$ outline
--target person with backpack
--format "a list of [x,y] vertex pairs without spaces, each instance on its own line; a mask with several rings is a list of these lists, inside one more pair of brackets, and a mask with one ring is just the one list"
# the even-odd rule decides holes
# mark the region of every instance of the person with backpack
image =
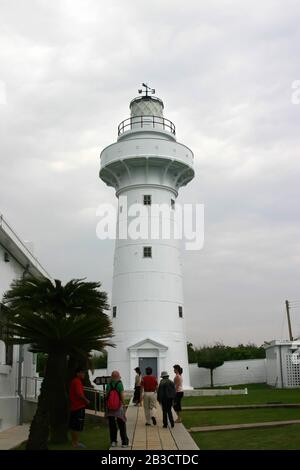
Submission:
[[172,428],[174,427],[174,420],[172,412],[172,407],[173,401],[176,396],[176,391],[174,382],[170,380],[168,372],[164,371],[161,374],[161,380],[158,388],[157,397],[160,404],[162,408],[163,414],[163,427],[167,429],[168,423],[168,418]]
[[128,447],[129,443],[127,435],[126,426],[126,419],[124,398],[125,398],[124,392],[124,388],[122,383],[120,373],[117,371],[113,371],[111,375],[111,382],[107,385],[106,390],[106,412],[105,416],[108,418],[110,435],[111,447],[117,447],[117,432],[119,427],[121,439],[122,447]]

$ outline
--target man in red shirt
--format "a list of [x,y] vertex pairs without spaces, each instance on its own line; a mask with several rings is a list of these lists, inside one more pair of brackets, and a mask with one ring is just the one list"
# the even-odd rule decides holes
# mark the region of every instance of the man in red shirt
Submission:
[[84,444],[79,442],[79,433],[83,430],[85,414],[85,407],[89,404],[89,400],[84,396],[83,382],[85,375],[85,370],[81,368],[77,368],[74,377],[71,382],[69,395],[70,401],[70,414],[69,427],[71,431],[72,441],[72,446],[76,448],[85,448]]
[[143,394],[144,408],[145,417],[147,426],[151,425],[150,419],[152,419],[153,424],[156,425],[156,416],[155,418],[156,410],[156,393],[158,386],[157,378],[152,374],[152,368],[147,366],[146,371],[146,375],[142,377],[141,385],[141,389]]

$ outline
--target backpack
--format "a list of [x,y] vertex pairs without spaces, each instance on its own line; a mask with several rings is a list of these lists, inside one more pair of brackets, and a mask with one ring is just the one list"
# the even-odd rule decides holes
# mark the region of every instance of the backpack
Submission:
[[107,408],[110,410],[114,411],[118,410],[121,406],[121,402],[120,395],[117,389],[116,390],[117,385],[121,382],[117,382],[114,387],[111,383],[110,385],[110,389],[107,401]]

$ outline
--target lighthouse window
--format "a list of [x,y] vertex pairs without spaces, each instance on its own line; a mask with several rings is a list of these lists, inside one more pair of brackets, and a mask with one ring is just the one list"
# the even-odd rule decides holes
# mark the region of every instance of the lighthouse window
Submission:
[[151,195],[144,195],[144,205],[151,205]]
[[144,258],[152,258],[152,247],[146,246],[147,247],[143,247],[143,254]]
[[171,199],[171,209],[175,209],[175,200],[173,199]]
[[116,318],[117,311],[117,307],[115,305],[113,308],[113,318]]
[[178,308],[179,318],[183,318],[183,310],[182,306],[178,306]]

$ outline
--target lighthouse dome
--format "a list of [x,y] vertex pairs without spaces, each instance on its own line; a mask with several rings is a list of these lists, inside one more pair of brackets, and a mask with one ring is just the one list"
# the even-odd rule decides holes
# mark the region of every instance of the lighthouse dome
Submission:
[[163,117],[163,113],[164,105],[161,99],[153,96],[141,96],[133,99],[130,104],[131,117],[144,116],[152,116]]

